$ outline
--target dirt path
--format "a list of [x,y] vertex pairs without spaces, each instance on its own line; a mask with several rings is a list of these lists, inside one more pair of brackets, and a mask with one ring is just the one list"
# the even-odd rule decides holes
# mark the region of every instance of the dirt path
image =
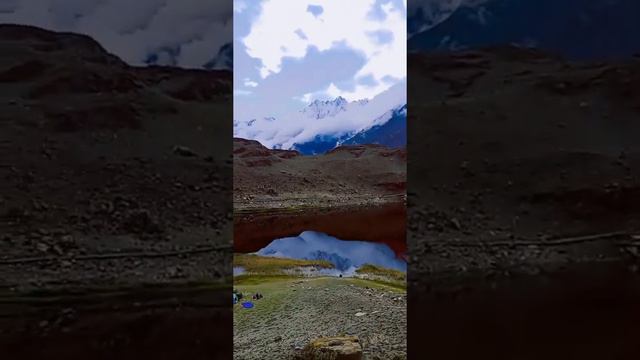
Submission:
[[[359,336],[364,347],[365,359],[406,359],[407,344],[406,339],[406,294],[390,288],[383,288],[372,283],[360,280],[340,278],[317,278],[301,280],[286,280],[255,285],[237,286],[238,290],[250,296],[257,291],[263,294],[264,298],[255,302],[255,308],[245,309],[240,305],[234,305],[234,358],[238,360],[265,359],[291,359],[295,354],[295,349],[300,348],[316,337],[346,334],[351,334]],[[366,313],[357,317],[356,313]]]

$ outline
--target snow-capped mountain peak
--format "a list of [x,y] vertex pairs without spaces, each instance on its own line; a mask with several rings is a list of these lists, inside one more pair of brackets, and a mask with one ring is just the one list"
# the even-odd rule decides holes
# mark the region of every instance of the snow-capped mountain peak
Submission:
[[328,117],[333,117],[342,112],[349,111],[349,108],[353,106],[363,106],[369,103],[369,99],[363,99],[350,102],[342,96],[339,96],[332,100],[321,100],[317,99],[312,102],[303,109],[299,111],[308,118],[317,119],[322,119]]
[[406,104],[406,80],[402,80],[385,91],[368,100],[350,101],[342,97],[329,100],[315,100],[300,110],[273,118],[260,117],[255,121],[238,120],[234,122],[234,136],[242,138],[257,140],[269,148],[296,149],[305,154],[321,153],[330,150],[343,141],[349,140],[353,135],[364,133],[357,138],[375,143],[397,147],[404,146],[401,136],[387,136],[383,139],[382,134],[392,133],[399,134],[403,133],[402,127],[406,124],[406,114],[394,114],[389,111]]
[[408,34],[409,38],[416,34],[427,31],[432,28],[445,21],[460,8],[478,8],[490,0],[416,0],[409,3],[408,16]]
[[627,35],[640,33],[640,23],[637,19],[637,15],[640,11],[640,0],[535,0],[531,1],[513,0],[416,0],[409,3],[407,20],[409,32],[408,51],[444,51],[512,44],[516,44],[525,47],[534,47],[553,54],[560,55],[571,61],[599,61],[617,59],[628,59],[640,49],[640,37]]
[[335,116],[338,112],[346,111],[347,105],[350,103],[344,98],[340,96],[333,100],[319,100],[317,99],[310,103],[308,106],[301,110],[301,114],[302,113],[309,118],[320,119],[327,117]]
[[255,123],[260,121],[261,123],[262,121],[269,122],[273,122],[277,120],[273,117],[262,117],[264,118],[256,119],[256,118],[248,120],[242,121],[234,121],[234,128],[239,126],[252,127]]

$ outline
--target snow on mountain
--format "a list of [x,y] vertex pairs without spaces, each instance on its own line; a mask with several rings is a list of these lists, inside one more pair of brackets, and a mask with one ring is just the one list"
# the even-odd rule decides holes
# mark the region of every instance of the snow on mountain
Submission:
[[510,44],[537,48],[559,54],[571,59],[588,60],[603,60],[628,57],[640,51],[640,37],[630,35],[640,33],[640,22],[636,19],[640,11],[640,0],[537,0],[533,1],[511,0],[415,0],[409,8],[408,24],[410,35],[408,46],[409,51],[449,50],[485,46]]
[[253,119],[242,121],[237,121],[239,120],[234,121],[234,128],[237,127],[251,127],[255,125],[260,119],[260,122],[272,122],[276,120],[274,117],[263,117],[265,118],[257,119]]
[[206,69],[213,70],[224,69],[233,70],[233,47],[231,43],[227,43],[220,48],[218,52],[213,58],[202,66]]
[[407,23],[409,37],[422,32],[427,31],[432,28],[445,21],[461,7],[475,8],[490,0],[415,0],[409,2]]
[[326,260],[332,263],[338,270],[347,272],[352,271],[366,264],[370,264],[386,268],[402,271],[406,271],[406,262],[398,258],[390,247],[385,244],[360,241],[351,241],[341,240],[322,233],[310,231],[305,231],[298,236],[273,240],[268,246],[256,252],[258,255],[309,260]]
[[302,110],[300,111],[304,116],[315,119],[322,119],[329,116],[329,117],[334,116],[338,113],[342,111],[346,111],[348,104],[348,100],[340,96],[333,100],[322,101],[320,100],[315,100],[310,104]]
[[[320,153],[331,149],[339,143],[348,139],[354,135],[370,128],[385,120],[384,116],[389,110],[398,108],[406,104],[406,80],[403,80],[371,99],[348,102],[346,99],[339,97],[333,100],[316,100],[301,110],[287,116],[268,120],[264,118],[246,121],[234,121],[234,136],[258,141],[269,148],[290,149],[296,149],[306,154]],[[309,149],[305,149],[305,144],[311,145]],[[391,117],[387,116],[386,121]]]
[[318,135],[313,139],[307,142],[294,144],[293,148],[303,154],[310,155],[321,154],[333,149],[338,146],[345,145],[370,144],[376,144],[399,148],[406,146],[407,137],[406,132],[407,128],[406,123],[406,104],[390,110],[389,110],[382,115],[374,119],[369,126],[361,130],[339,135]]
[[[182,55],[183,45],[177,44],[179,45],[162,47],[153,52],[148,53],[144,62],[147,65],[178,66]],[[227,43],[222,46],[216,51],[214,56],[208,61],[200,65],[203,68],[209,70],[233,70],[233,48],[231,43]]]
[[398,108],[390,110],[375,121],[373,126],[354,135],[345,141],[338,144],[339,145],[372,144],[384,145],[390,147],[405,147],[407,143],[407,107],[406,104]]

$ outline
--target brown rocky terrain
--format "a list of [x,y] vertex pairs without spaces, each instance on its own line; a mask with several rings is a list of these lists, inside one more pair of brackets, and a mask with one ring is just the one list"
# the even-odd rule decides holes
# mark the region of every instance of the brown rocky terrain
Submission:
[[[248,311],[237,305],[234,315],[234,358],[245,360],[278,359],[317,359],[307,346],[320,338],[326,337],[355,335],[359,338],[362,359],[406,359],[407,347],[406,334],[407,312],[406,292],[351,278],[317,277],[278,281],[264,281],[254,286],[237,285],[239,290],[245,294],[257,291],[265,294],[265,298],[255,302],[255,307]],[[338,354],[337,360],[346,354]]]
[[234,138],[234,250],[240,252],[250,252],[258,250],[277,238],[299,235],[303,231],[312,230],[326,233],[347,240],[360,240],[386,243],[400,255],[406,252],[405,225],[406,151],[402,149],[391,149],[376,145],[341,146],[323,155],[313,156],[303,156],[294,151],[270,150],[255,141]]
[[[57,291],[86,293],[118,291],[141,286],[173,285],[186,282],[219,283],[231,277],[231,205],[231,73],[227,71],[205,71],[163,67],[132,67],[106,51],[91,38],[79,34],[59,33],[21,25],[0,25],[0,295],[4,304],[34,292],[56,297]],[[41,319],[23,327],[19,324],[31,310],[26,306],[2,323],[1,336],[8,328],[23,329],[22,341],[29,341]],[[173,315],[149,316],[149,322],[140,321],[140,326],[150,326],[154,321],[171,323]],[[108,313],[89,313],[81,320],[96,324]],[[116,316],[110,326],[117,328],[130,321]],[[151,310],[137,306],[132,313],[143,314]],[[141,301],[132,296],[117,306]],[[17,342],[0,342],[3,347],[9,348]],[[17,358],[26,353],[14,352]]]
[[409,56],[408,200],[409,288],[409,354],[424,354],[441,359],[479,358],[502,359],[597,359],[601,358],[636,359],[640,351],[634,338],[638,334],[636,305],[640,297],[638,274],[640,194],[640,95],[640,62],[637,58],[615,63],[575,63],[538,51],[507,46],[447,53],[413,54]]
[[640,199],[640,146],[636,139],[640,131],[640,60],[611,64],[577,64],[538,51],[511,47],[502,47],[474,51],[434,54],[414,54],[409,57],[410,126],[409,130],[410,252],[415,259],[413,265],[416,272],[443,270],[457,261],[458,269],[491,268],[499,264],[522,263],[535,259],[552,262],[616,257],[636,252],[632,234],[639,229]]

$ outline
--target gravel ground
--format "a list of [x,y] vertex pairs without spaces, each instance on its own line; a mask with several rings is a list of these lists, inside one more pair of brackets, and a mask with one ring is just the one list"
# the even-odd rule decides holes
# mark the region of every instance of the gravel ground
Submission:
[[68,287],[112,287],[192,281],[217,283],[231,276],[232,215],[231,110],[231,71],[193,71],[176,68],[131,67],[107,52],[93,39],[78,34],[58,33],[26,26],[0,25],[0,291],[52,290]]
[[640,68],[638,61],[593,64],[568,62],[548,54],[507,46],[501,47],[440,53],[413,53],[408,58],[409,83],[408,158],[408,240],[411,286],[426,286],[435,276],[460,277],[475,272],[507,275],[516,269],[535,274],[578,263],[629,262],[632,267],[639,260],[640,148],[632,135],[640,130],[638,119]]
[[264,298],[255,302],[255,308],[245,309],[239,304],[234,307],[234,359],[240,360],[263,359],[290,359],[295,357],[296,349],[300,349],[312,340],[320,336],[351,335],[358,335],[364,348],[364,359],[405,359],[407,350],[406,335],[407,316],[406,311],[406,294],[378,287],[369,287],[367,282],[343,278],[314,278],[316,279],[280,281],[257,285],[237,286],[238,290],[249,296],[257,291],[263,294]]

